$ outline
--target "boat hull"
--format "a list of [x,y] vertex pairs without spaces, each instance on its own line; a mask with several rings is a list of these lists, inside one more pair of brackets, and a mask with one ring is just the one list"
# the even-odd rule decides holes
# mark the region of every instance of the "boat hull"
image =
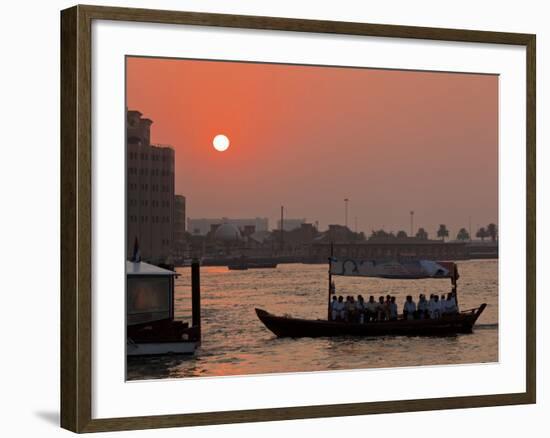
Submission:
[[447,316],[437,319],[411,320],[401,319],[394,321],[371,322],[363,324],[327,321],[328,320],[312,320],[288,317],[284,317],[273,315],[262,309],[255,309],[258,317],[266,327],[278,337],[291,337],[296,338],[303,337],[368,336],[443,336],[461,333],[471,333],[475,323],[487,305],[483,304],[478,308],[470,312]]
[[197,343],[192,341],[180,341],[178,342],[162,342],[136,343],[128,342],[126,351],[128,356],[140,356],[163,355],[193,355],[197,347]]

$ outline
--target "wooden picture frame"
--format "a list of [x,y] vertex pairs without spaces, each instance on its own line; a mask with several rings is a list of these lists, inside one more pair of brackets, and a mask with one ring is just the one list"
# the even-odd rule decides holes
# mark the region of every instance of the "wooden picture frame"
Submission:
[[[535,270],[536,258],[535,235],[535,135],[536,81],[535,77],[536,35],[526,34],[448,29],[281,18],[88,6],[76,6],[61,12],[61,314],[61,426],[75,432],[89,432],[297,419],[477,407],[536,403],[536,311]],[[170,415],[99,419],[92,419],[92,344],[91,249],[92,242],[91,187],[92,168],[91,145],[91,95],[92,43],[91,26],[93,20],[107,20],[304,32],[499,44],[524,46],[526,50],[526,69],[527,87],[525,91],[526,107],[527,199],[526,334],[526,391],[522,393],[344,404]]]

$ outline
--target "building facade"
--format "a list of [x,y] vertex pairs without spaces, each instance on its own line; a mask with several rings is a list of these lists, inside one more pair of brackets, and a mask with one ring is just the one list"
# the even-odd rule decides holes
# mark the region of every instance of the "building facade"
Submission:
[[[381,241],[373,242],[369,241],[349,243],[335,243],[332,247],[333,255],[340,258],[345,257],[355,258],[369,260],[378,260],[407,258],[431,260],[466,260],[470,258],[467,249],[467,244],[463,242],[444,242],[440,240],[428,240],[424,241],[411,239],[400,241],[397,239],[392,241]],[[313,260],[323,261],[327,259],[331,252],[331,244],[325,243],[314,243],[309,249],[309,257]]]
[[[304,218],[301,219],[297,218],[283,218],[283,230],[286,231],[291,231],[297,229],[299,229],[302,225],[306,223],[306,219]],[[281,229],[281,219],[277,220],[277,230]]]
[[174,255],[177,257],[183,257],[185,253],[186,249],[186,240],[185,236],[186,232],[186,200],[185,196],[181,195],[175,195],[174,204],[174,230],[173,234],[174,238],[173,247]]
[[139,111],[127,111],[127,173],[127,259],[133,256],[134,242],[138,240],[140,252],[142,260],[152,263],[164,263],[169,262],[171,256],[174,237],[174,161],[175,155],[174,150],[169,146],[150,144],[150,129],[153,122],[149,119],[143,117]]
[[195,219],[189,218],[188,223],[187,231],[194,235],[199,235],[203,236],[214,230],[219,226],[223,224],[228,224],[236,226],[243,234],[261,231],[268,231],[268,218],[262,218],[258,217],[254,218],[228,218],[225,217],[221,218],[199,218]]

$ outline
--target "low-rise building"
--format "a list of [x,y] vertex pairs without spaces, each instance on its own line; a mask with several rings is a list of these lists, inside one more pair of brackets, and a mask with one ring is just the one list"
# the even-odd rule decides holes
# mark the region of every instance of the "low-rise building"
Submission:
[[243,234],[249,234],[258,231],[268,231],[268,219],[259,217],[253,218],[231,218],[223,217],[221,218],[189,218],[187,224],[187,231],[193,235],[206,235],[217,227],[223,224],[228,224],[236,226]]
[[[283,218],[283,230],[286,231],[292,231],[299,228],[304,224],[306,223],[306,219],[304,218]],[[277,222],[277,230],[281,230],[281,221],[280,218]]]

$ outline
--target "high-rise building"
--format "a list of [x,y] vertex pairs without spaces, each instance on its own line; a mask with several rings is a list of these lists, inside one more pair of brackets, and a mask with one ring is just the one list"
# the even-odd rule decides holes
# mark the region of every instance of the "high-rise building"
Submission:
[[132,258],[135,239],[138,240],[142,260],[154,263],[166,263],[172,254],[172,247],[174,228],[174,151],[170,146],[160,145],[151,145],[150,140],[150,127],[153,122],[149,119],[143,118],[139,111],[127,111],[127,247],[127,258]]

